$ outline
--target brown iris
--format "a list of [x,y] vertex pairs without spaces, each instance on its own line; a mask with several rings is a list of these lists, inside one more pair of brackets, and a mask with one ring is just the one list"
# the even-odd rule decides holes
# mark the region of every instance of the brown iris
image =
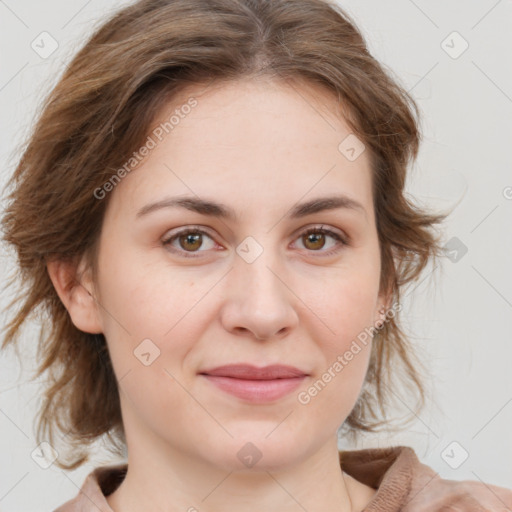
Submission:
[[[195,250],[200,248],[202,243],[202,234],[197,234],[185,233],[187,234],[182,234],[179,238],[180,245],[183,249],[190,250]],[[181,242],[184,240],[186,244],[193,244],[194,246],[190,245],[186,246]]]
[[[315,250],[320,249],[325,245],[325,234],[323,233],[307,233],[302,236],[302,237],[305,247]],[[313,247],[308,247],[306,243],[307,240],[308,244],[310,241],[313,245]]]

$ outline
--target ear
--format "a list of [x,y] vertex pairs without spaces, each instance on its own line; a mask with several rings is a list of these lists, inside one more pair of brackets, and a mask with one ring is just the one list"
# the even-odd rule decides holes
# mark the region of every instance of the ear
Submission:
[[84,264],[83,260],[78,264],[71,262],[54,260],[47,262],[47,270],[54,287],[58,295],[69,314],[74,325],[80,330],[89,333],[98,334],[103,332],[99,307],[98,303],[93,295],[93,283],[89,272],[83,273]]

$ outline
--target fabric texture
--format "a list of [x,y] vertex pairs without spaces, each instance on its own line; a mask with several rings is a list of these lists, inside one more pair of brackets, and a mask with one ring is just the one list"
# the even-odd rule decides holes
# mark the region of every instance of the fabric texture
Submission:
[[[463,512],[499,511],[512,512],[512,490],[476,481],[459,481],[443,479],[430,467],[421,463],[413,449],[404,445],[384,448],[374,448],[339,452],[341,469],[347,474],[378,491],[361,512],[419,512],[456,510]],[[115,490],[123,480],[127,470],[127,464],[118,464],[98,467],[87,476],[77,496],[63,504],[52,512],[113,512],[105,498]]]

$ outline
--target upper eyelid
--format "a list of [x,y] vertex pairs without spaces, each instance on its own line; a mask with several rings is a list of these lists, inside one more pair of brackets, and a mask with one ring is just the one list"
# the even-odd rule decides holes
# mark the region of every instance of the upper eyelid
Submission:
[[[297,237],[306,233],[311,230],[316,230],[321,231],[332,232],[332,235],[326,232],[327,236],[333,237],[338,243],[348,245],[350,241],[350,238],[345,231],[339,230],[328,225],[320,223],[321,224],[315,224],[300,228],[294,232],[294,241]],[[209,236],[216,244],[215,236],[210,233],[208,227],[197,225],[190,225],[177,229],[179,230],[170,235],[166,234],[163,238],[163,242],[167,243],[181,235],[188,232],[200,232]],[[341,240],[336,240],[335,236],[339,236]],[[194,251],[197,252],[204,252],[202,251]]]

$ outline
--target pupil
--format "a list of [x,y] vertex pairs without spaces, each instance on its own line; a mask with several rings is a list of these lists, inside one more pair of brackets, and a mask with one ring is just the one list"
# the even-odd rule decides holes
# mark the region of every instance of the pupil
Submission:
[[201,235],[200,235],[186,234],[188,235],[184,235],[185,241],[186,239],[186,244],[189,244],[189,241],[193,246],[195,241],[196,245],[195,247],[190,247],[188,248],[197,249],[199,244],[200,247],[200,242],[198,243],[199,238],[200,240]]
[[[323,234],[319,234],[310,233],[308,236],[307,234],[308,242],[312,242],[314,244],[318,244],[321,239],[323,236]],[[320,246],[315,248],[319,248],[323,247],[323,243],[320,242]]]

